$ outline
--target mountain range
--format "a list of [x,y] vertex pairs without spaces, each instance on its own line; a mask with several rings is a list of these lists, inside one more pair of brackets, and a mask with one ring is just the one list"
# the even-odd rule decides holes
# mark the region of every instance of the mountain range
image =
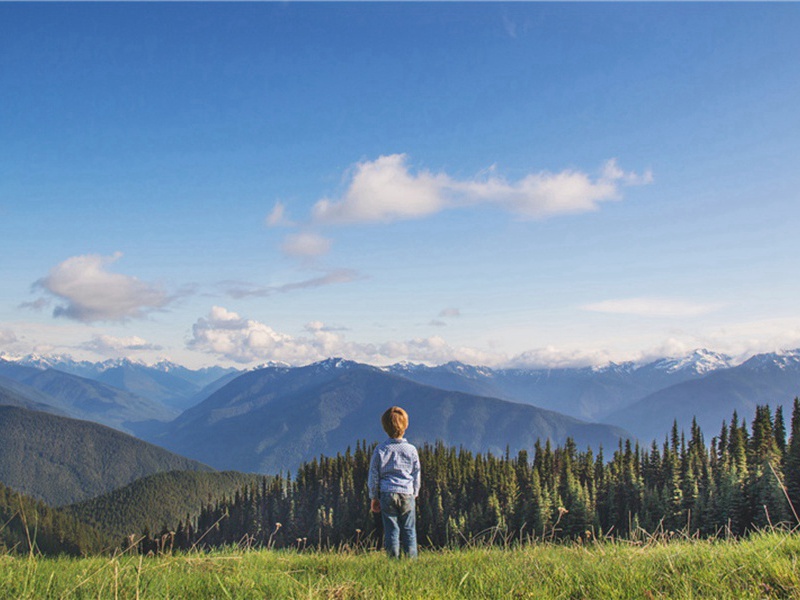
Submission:
[[14,360],[0,359],[0,404],[98,422],[127,432],[217,468],[267,473],[290,469],[319,453],[339,453],[359,440],[376,441],[382,437],[376,418],[389,403],[404,404],[412,413],[411,440],[444,442],[479,451],[499,452],[531,445],[538,436],[560,444],[569,435],[581,444],[616,446],[616,440],[630,435],[645,443],[662,438],[675,421],[686,430],[695,416],[709,439],[735,409],[743,420],[752,418],[756,404],[787,405],[800,393],[800,350],[758,355],[738,365],[729,357],[702,349],[684,357],[661,359],[644,364],[628,363],[589,368],[537,369],[495,369],[452,363],[439,366],[400,364],[379,368],[337,359],[300,367],[274,364],[243,372],[219,367],[193,371],[165,361],[151,366],[124,359],[99,363],[79,362],[63,357],[29,356]]
[[129,432],[131,423],[150,420],[167,421],[177,416],[180,411],[169,408],[162,403],[101,382],[51,368],[42,369],[0,360],[0,377],[16,382],[14,388],[17,394],[26,396],[41,405],[47,406],[39,407],[49,412],[55,411],[76,418],[95,422]]
[[149,441],[217,468],[266,473],[291,470],[320,454],[335,454],[363,439],[368,443],[385,439],[379,420],[380,414],[390,406],[400,404],[412,415],[407,438],[416,443],[439,441],[473,451],[500,453],[533,447],[537,439],[550,439],[553,444],[561,444],[571,436],[579,446],[614,447],[629,434],[621,428],[590,423],[529,405],[427,386],[375,367],[338,359],[330,359],[304,367],[270,367],[245,373],[229,383],[167,425],[164,430]]
[[563,413],[578,418],[593,421],[605,420],[611,414],[659,390],[684,382],[700,378],[713,371],[730,368],[733,362],[730,357],[705,350],[698,350],[685,357],[661,359],[641,365],[636,363],[612,364],[602,367],[546,369],[495,369],[471,366],[456,362],[434,367],[410,364],[399,364],[385,368],[389,372],[425,384],[445,389],[520,402]]
[[657,391],[620,410],[607,415],[604,420],[627,428],[642,439],[649,441],[655,439],[662,441],[675,420],[680,428],[687,431],[694,417],[709,439],[719,433],[724,420],[730,420],[732,412],[736,411],[741,419],[752,420],[757,405],[769,404],[773,409],[782,406],[786,415],[791,414],[792,401],[800,394],[800,351],[756,355],[738,366],[710,371],[703,376],[682,382]]
[[238,374],[237,369],[214,366],[196,370],[189,369],[166,360],[150,365],[124,358],[100,362],[76,361],[66,356],[54,356],[28,355],[12,361],[16,365],[34,368],[41,371],[54,370],[106,384],[146,399],[159,403],[174,411],[180,412],[199,402],[198,395],[202,395],[205,387],[213,384],[225,376],[231,374]]

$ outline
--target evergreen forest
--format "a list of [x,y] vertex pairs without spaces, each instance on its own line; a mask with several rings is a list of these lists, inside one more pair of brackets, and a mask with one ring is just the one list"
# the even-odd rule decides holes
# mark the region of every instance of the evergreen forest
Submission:
[[51,507],[42,502],[16,492],[0,482],[0,556],[11,551],[21,554],[38,553],[49,555],[66,554],[75,556],[100,553],[112,543],[110,538],[101,531],[83,522],[73,515],[63,510]]
[[[708,443],[695,422],[689,432],[679,431],[676,424],[660,443],[654,441],[649,447],[625,441],[608,458],[603,450],[580,449],[570,440],[561,448],[537,442],[531,453],[524,450],[513,456],[482,455],[438,444],[419,448],[423,476],[418,506],[417,532],[421,546],[431,548],[456,547],[475,543],[504,544],[545,540],[588,540],[596,538],[626,538],[645,532],[666,536],[734,537],[770,527],[791,527],[799,523],[794,507],[800,507],[800,400],[795,399],[788,433],[782,410],[760,405],[750,426],[735,414]],[[293,478],[290,474],[263,478],[203,507],[196,519],[188,516],[174,527],[127,538],[122,543],[143,553],[195,548],[204,549],[233,545],[274,548],[356,548],[380,544],[379,519],[368,511],[367,473],[373,446],[358,442],[355,449],[333,457],[320,457],[302,465]]]

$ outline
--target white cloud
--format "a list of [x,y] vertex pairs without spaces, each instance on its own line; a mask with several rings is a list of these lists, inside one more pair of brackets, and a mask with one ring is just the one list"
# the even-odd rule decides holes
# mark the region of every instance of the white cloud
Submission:
[[383,222],[424,217],[442,210],[448,204],[442,194],[450,179],[445,175],[434,175],[425,171],[415,175],[409,172],[404,153],[380,157],[375,161],[356,164],[348,189],[340,200],[321,199],[313,208],[313,216],[316,221],[330,223],[369,222]]
[[125,337],[122,338],[108,335],[96,335],[89,341],[81,344],[80,348],[91,351],[101,356],[112,356],[117,357],[126,356],[131,352],[154,351],[159,351],[163,349],[161,346],[149,343],[144,339],[137,336]]
[[331,245],[331,240],[312,232],[301,232],[287,236],[281,247],[284,254],[291,257],[308,258],[321,256],[329,252]]
[[321,358],[313,346],[276,331],[264,324],[257,321],[242,318],[237,314],[222,307],[214,306],[207,318],[200,318],[192,328],[192,339],[187,343],[190,349],[218,355],[232,361],[244,364],[267,360],[278,360],[296,364],[312,361]]
[[110,272],[105,268],[122,257],[121,252],[110,256],[86,255],[69,258],[52,269],[48,275],[36,282],[35,287],[42,289],[63,302],[55,308],[53,314],[84,322],[109,321],[122,321],[132,318],[140,318],[155,310],[162,309],[174,299],[170,297],[159,287],[144,282],[134,277]]
[[267,217],[265,221],[266,225],[270,227],[289,226],[294,225],[288,217],[285,206],[282,202],[276,202],[271,212]]
[[426,217],[449,208],[481,204],[495,205],[524,218],[543,218],[561,214],[578,213],[596,210],[601,202],[620,200],[620,186],[648,184],[653,180],[650,172],[640,175],[620,169],[615,159],[607,161],[598,177],[593,178],[579,171],[565,170],[558,173],[542,172],[531,174],[517,181],[509,182],[491,169],[477,178],[463,181],[457,180],[444,173],[436,174],[424,170],[416,173],[409,171],[406,154],[395,154],[357,164],[354,168],[347,189],[339,200],[322,199],[313,206],[313,220],[325,224],[383,222]]
[[449,307],[440,311],[438,316],[441,318],[456,318],[461,316],[460,309],[453,307]]
[[647,297],[637,297],[624,299],[615,299],[584,305],[583,310],[594,312],[645,317],[656,317],[673,318],[701,316],[715,311],[720,308],[720,304],[695,303],[678,299]]
[[602,350],[586,349],[577,350],[558,348],[550,346],[542,348],[528,350],[512,358],[505,366],[513,368],[551,369],[560,368],[577,368],[601,365],[609,363],[612,359],[611,353]]
[[452,348],[441,337],[417,338],[405,341],[391,341],[379,344],[349,342],[340,331],[330,328],[318,321],[309,322],[305,327],[306,336],[293,336],[279,332],[259,321],[244,318],[222,307],[213,307],[207,317],[198,319],[192,330],[192,337],[187,345],[190,349],[215,355],[228,360],[244,364],[268,361],[280,361],[295,365],[306,364],[335,356],[341,356],[353,360],[373,364],[386,364],[403,360],[436,364],[457,360],[478,364],[497,364],[498,356],[469,348]]

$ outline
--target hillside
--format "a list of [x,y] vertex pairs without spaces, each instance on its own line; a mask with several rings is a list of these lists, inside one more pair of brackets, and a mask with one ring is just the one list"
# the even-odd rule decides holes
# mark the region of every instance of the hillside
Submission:
[[697,379],[711,371],[729,366],[730,358],[707,350],[697,350],[688,356],[678,359],[661,359],[640,365],[630,363],[594,368],[525,369],[521,368],[495,369],[476,367],[455,362],[433,367],[409,364],[400,364],[387,367],[387,371],[423,384],[449,390],[525,403],[586,420],[605,420],[608,415],[629,405],[658,390],[686,381]]
[[171,471],[144,477],[128,485],[97,497],[66,507],[66,511],[83,521],[110,535],[117,541],[131,534],[139,535],[146,528],[154,532],[166,524],[173,527],[181,520],[186,521],[187,514],[195,518],[205,504],[227,497],[232,497],[237,489],[260,483],[264,476],[230,472]]
[[48,399],[47,404],[56,408],[73,418],[89,420],[122,430],[130,430],[127,424],[147,420],[167,421],[177,416],[178,411],[167,407],[162,404],[100,382],[52,369],[42,370],[0,360],[0,375],[36,389]]
[[68,512],[50,507],[44,503],[19,493],[0,483],[0,556],[9,551],[24,554],[32,552],[53,555],[66,554],[77,556],[96,553],[110,546],[110,539],[91,526],[84,523]]
[[118,431],[98,424],[10,406],[0,406],[0,481],[18,491],[56,506],[84,500],[120,487],[144,476],[163,471],[176,470],[211,470],[204,465],[177,455]]
[[273,367],[245,373],[169,424],[165,432],[151,441],[184,455],[189,456],[218,468],[250,472],[271,473],[295,469],[299,464],[321,454],[333,455],[355,444],[356,440],[379,441],[385,436],[379,424],[379,416],[389,405],[400,404],[410,412],[412,422],[407,435],[414,443],[441,441],[448,445],[461,446],[472,451],[503,453],[507,447],[513,452],[523,448],[531,449],[537,439],[550,439],[556,444],[563,444],[567,437],[573,437],[579,446],[613,447],[628,434],[620,428],[589,423],[531,406],[424,386],[375,368],[346,361],[333,359],[297,369]]
[[49,356],[29,355],[15,359],[14,364],[23,367],[32,367],[41,371],[52,369],[103,383],[166,406],[173,410],[181,411],[197,403],[196,397],[203,392],[204,388],[211,385],[219,379],[236,371],[232,368],[210,367],[194,370],[166,361],[151,365],[128,359],[117,359],[100,362],[77,361],[65,356]]
[[780,405],[788,412],[794,398],[800,395],[800,352],[795,351],[786,353],[757,355],[736,367],[714,371],[699,379],[684,382],[653,393],[623,410],[610,414],[606,420],[626,428],[646,442],[656,438],[660,443],[675,419],[681,429],[688,429],[694,417],[700,427],[710,435],[717,435],[724,420],[730,421],[731,414],[735,410],[740,418],[749,421],[753,418],[756,406],[761,404]]
[[47,412],[61,416],[67,416],[64,412],[48,404],[52,399],[48,396],[31,387],[8,378],[0,376],[0,405],[14,406],[31,410],[35,410]]

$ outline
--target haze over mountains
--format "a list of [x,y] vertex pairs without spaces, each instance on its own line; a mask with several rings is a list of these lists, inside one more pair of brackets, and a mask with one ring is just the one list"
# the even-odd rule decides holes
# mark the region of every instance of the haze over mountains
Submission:
[[272,365],[243,372],[217,367],[195,371],[165,362],[150,366],[127,360],[92,363],[33,356],[12,360],[0,359],[0,404],[100,423],[119,429],[215,468],[268,473],[294,469],[301,462],[323,453],[339,453],[361,441],[374,442],[382,438],[377,416],[390,404],[404,404],[413,417],[408,437],[417,442],[439,441],[477,451],[503,452],[531,446],[539,438],[562,444],[568,435],[580,445],[612,449],[622,437],[634,436],[644,443],[663,438],[675,419],[684,430],[695,416],[709,440],[735,409],[743,419],[751,419],[756,404],[787,405],[800,393],[800,351],[762,354],[735,366],[729,357],[700,349],[687,357],[657,360],[646,364],[611,364],[600,368],[526,369],[493,369],[454,363],[437,366],[401,364],[378,368],[335,358],[303,367]]
[[602,420],[616,410],[625,407],[657,390],[700,377],[715,370],[729,368],[732,363],[730,357],[705,350],[698,350],[680,359],[666,358],[641,365],[634,363],[612,364],[602,367],[545,369],[494,369],[451,363],[436,367],[408,364],[388,366],[388,371],[419,382],[446,389],[495,397],[529,404],[588,420]]
[[408,410],[412,421],[407,437],[416,443],[443,441],[446,445],[462,446],[472,451],[502,453],[507,447],[514,453],[523,448],[532,448],[537,439],[549,439],[560,445],[570,436],[581,446],[614,446],[629,434],[618,427],[594,424],[528,405],[426,386],[370,366],[339,359],[329,360],[299,368],[273,367],[248,372],[225,386],[169,424],[161,435],[149,440],[177,453],[192,457],[220,469],[235,469],[267,473],[294,468],[320,454],[335,454],[363,439],[368,443],[384,439],[378,417],[388,406],[399,404]]

